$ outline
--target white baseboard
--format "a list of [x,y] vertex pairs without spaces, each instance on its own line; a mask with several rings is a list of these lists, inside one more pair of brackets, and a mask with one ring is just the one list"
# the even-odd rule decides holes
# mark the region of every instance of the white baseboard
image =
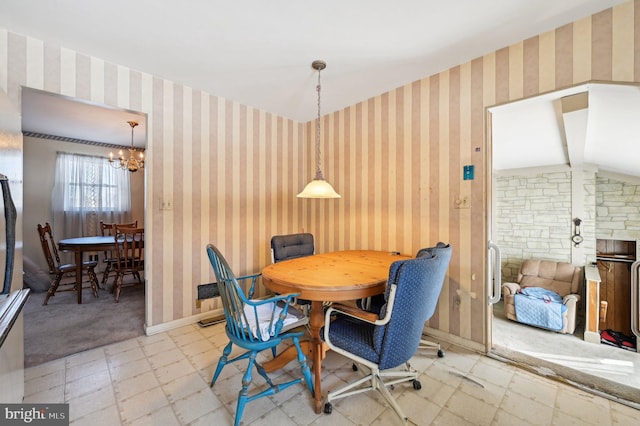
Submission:
[[224,314],[223,308],[220,308],[213,310],[171,321],[152,326],[147,326],[145,323],[144,330],[146,335],[149,336],[160,333],[191,324],[197,323],[198,321],[215,316]]

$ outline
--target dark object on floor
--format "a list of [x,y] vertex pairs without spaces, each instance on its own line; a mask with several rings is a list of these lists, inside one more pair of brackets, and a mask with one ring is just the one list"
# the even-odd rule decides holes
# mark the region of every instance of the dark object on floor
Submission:
[[601,338],[601,343],[620,348],[632,351],[636,351],[636,336],[629,336],[619,332],[609,329],[607,329],[600,332]]
[[201,320],[196,323],[201,327],[206,327],[220,323],[225,321],[225,318],[222,314],[217,316],[208,318]]

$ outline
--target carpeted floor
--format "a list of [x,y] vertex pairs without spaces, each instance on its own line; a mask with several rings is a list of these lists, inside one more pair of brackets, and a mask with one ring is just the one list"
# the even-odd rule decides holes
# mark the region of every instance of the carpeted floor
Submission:
[[42,306],[46,293],[32,293],[24,308],[25,348],[25,367],[29,367],[93,348],[144,335],[144,316],[145,310],[144,285],[123,286],[119,303],[115,303],[113,294],[106,290],[99,290],[99,297],[95,298],[89,289],[83,289],[83,303],[78,306],[76,292],[59,292],[49,300],[48,305]]

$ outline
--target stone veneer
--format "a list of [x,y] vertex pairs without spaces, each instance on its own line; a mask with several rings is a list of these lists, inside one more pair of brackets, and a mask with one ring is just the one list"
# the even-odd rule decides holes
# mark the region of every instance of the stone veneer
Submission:
[[[577,216],[582,219],[581,230],[584,240],[580,247],[583,258],[579,263],[583,265],[595,260],[596,181],[594,173],[579,171],[575,172],[565,171],[523,175],[497,177],[494,185],[495,209],[494,214],[495,240],[502,250],[502,281],[514,281],[523,260],[533,258],[568,262],[572,262],[572,243],[570,239],[573,232],[573,199],[580,197],[583,204],[583,212]],[[581,194],[572,194],[572,173],[584,173]]]
[[596,234],[598,239],[631,240],[640,240],[640,184],[625,182],[607,178],[597,177],[596,205],[597,219]]

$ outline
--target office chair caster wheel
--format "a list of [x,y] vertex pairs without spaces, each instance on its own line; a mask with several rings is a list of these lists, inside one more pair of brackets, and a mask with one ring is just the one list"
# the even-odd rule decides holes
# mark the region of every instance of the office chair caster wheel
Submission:
[[414,390],[419,390],[421,389],[421,385],[420,381],[416,380],[413,381],[413,386]]
[[325,403],[324,408],[324,413],[327,414],[331,414],[332,412],[332,404],[330,403]]
[[354,362],[352,365],[352,369],[355,373],[356,372],[358,371],[358,367]]
[[438,359],[439,358],[443,358],[445,356],[445,352],[443,350],[439,349],[437,352]]

